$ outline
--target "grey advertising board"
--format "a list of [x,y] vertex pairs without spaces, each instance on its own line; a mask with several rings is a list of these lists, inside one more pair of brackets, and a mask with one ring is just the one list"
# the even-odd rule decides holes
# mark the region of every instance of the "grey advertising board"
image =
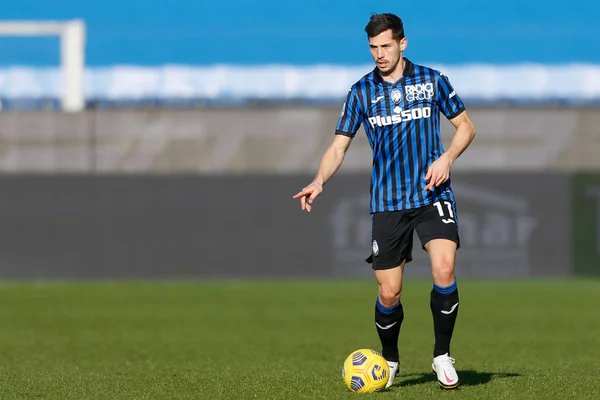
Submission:
[[[571,254],[570,181],[568,175],[524,173],[520,174],[492,173],[476,174],[455,174],[451,181],[456,196],[461,243],[457,256],[457,275],[468,277],[564,276],[571,273]],[[332,181],[325,196],[335,197],[335,207],[331,207],[328,218],[330,222],[332,257],[332,272],[334,276],[368,276],[372,274],[364,260],[370,252],[370,229],[371,219],[366,210],[368,206],[368,176],[338,176]],[[421,247],[417,235],[414,239],[413,261],[406,268],[406,276],[431,276],[427,253]]]
[[303,180],[284,177],[202,177],[194,176],[166,177],[126,176],[94,176],[20,176],[0,178],[4,193],[0,198],[0,275],[4,278],[149,278],[232,277],[325,276],[330,272],[323,267],[325,223],[320,228],[318,218],[311,218],[297,212],[297,204],[290,198]]
[[[368,213],[368,174],[340,174],[330,182],[310,213],[301,213],[298,201],[290,198],[311,180],[312,175],[205,176],[84,175],[40,176],[0,176],[3,193],[0,199],[0,278],[68,279],[239,278],[307,278],[372,276],[370,266],[363,261],[370,250],[370,217]],[[463,174],[454,178],[463,245],[458,257],[458,271],[463,276],[501,276],[566,275],[570,267],[569,178],[561,175],[523,174]],[[415,259],[408,270],[410,274],[426,276],[429,272],[425,254],[415,241]]]

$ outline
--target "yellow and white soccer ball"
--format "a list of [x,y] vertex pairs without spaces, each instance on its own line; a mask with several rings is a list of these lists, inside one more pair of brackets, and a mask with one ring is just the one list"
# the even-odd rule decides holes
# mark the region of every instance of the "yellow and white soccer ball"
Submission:
[[381,354],[371,349],[360,349],[353,352],[346,358],[342,371],[342,376],[347,387],[350,391],[360,393],[371,393],[383,389],[388,381],[390,372],[387,362]]

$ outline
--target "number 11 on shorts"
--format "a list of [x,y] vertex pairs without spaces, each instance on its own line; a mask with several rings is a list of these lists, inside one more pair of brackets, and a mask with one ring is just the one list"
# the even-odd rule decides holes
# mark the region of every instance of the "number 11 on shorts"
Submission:
[[454,219],[454,215],[452,210],[452,206],[451,202],[447,201],[443,201],[444,205],[446,205],[449,215],[450,218],[444,218],[444,207],[443,207],[441,202],[440,203],[439,201],[432,204],[437,208],[439,214],[442,218],[442,222],[446,224],[453,223],[455,223]]

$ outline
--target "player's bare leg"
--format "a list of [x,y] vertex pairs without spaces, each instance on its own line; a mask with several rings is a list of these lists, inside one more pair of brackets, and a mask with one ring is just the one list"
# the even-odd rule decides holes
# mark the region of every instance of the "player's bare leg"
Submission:
[[442,388],[451,389],[458,387],[459,379],[453,364],[455,360],[450,357],[450,344],[458,312],[459,298],[454,272],[457,245],[453,241],[445,239],[433,239],[424,246],[429,254],[431,262],[434,287],[431,293],[431,300],[430,305],[433,317],[435,340],[432,368],[436,374],[438,381]]
[[391,386],[395,377],[398,373],[399,360],[398,341],[401,325],[404,318],[403,308],[400,302],[400,296],[402,288],[402,280],[405,261],[399,266],[394,268],[383,270],[376,270],[375,273],[379,287],[379,293],[376,301],[375,314],[375,322],[377,330],[382,346],[382,354],[387,361],[390,371],[390,376],[386,388]]

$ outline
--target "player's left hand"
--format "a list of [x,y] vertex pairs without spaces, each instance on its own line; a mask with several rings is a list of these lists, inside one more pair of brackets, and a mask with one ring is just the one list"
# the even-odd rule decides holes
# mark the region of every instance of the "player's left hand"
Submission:
[[448,180],[450,175],[451,160],[445,155],[442,155],[430,165],[425,176],[425,180],[427,183],[425,190],[429,191],[442,184]]

